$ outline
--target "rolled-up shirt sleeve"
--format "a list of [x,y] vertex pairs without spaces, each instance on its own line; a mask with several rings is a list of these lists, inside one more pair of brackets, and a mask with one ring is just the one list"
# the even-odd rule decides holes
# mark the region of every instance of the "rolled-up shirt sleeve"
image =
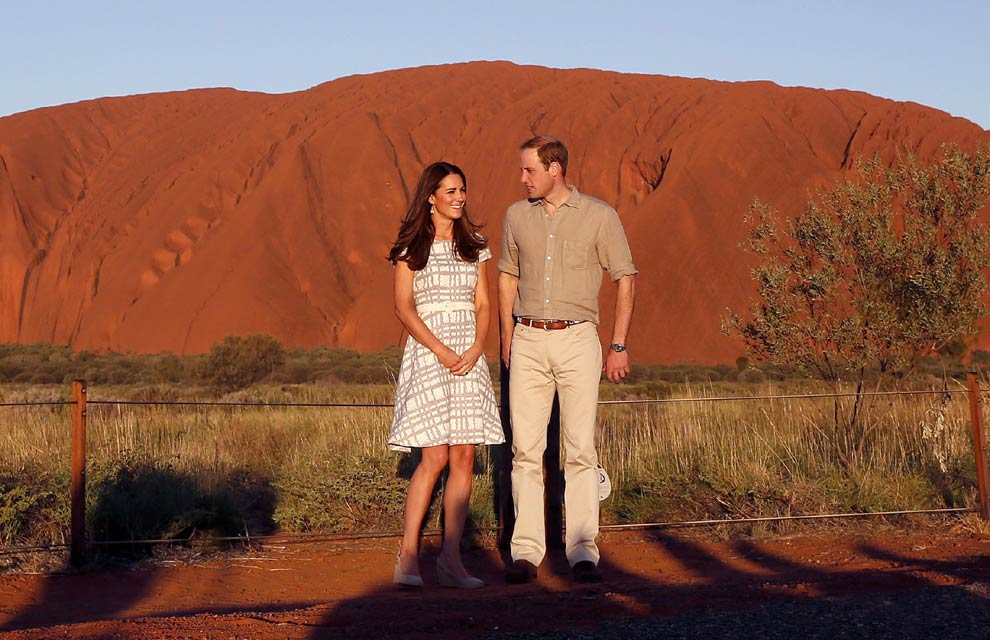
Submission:
[[498,270],[519,278],[520,272],[518,257],[518,246],[515,241],[512,231],[511,218],[511,213],[507,212],[503,221],[503,230],[501,246],[501,254],[497,266]]
[[599,233],[596,246],[600,263],[608,272],[610,278],[614,283],[625,276],[637,274],[637,270],[633,262],[630,248],[622,224],[615,210],[609,210],[603,221],[602,227]]

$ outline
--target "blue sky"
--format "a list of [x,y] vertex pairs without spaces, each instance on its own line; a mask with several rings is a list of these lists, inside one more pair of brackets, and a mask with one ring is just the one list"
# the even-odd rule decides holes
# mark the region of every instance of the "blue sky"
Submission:
[[301,90],[342,76],[423,65],[478,60],[502,60],[560,68],[586,67],[627,72],[730,80],[770,80],[783,85],[854,89],[897,100],[919,102],[990,127],[990,37],[990,2],[971,0],[932,2],[878,0],[693,2],[576,0],[569,2],[506,1],[433,3],[354,1],[136,1],[0,0],[0,115],[97,97],[220,86],[275,93]]

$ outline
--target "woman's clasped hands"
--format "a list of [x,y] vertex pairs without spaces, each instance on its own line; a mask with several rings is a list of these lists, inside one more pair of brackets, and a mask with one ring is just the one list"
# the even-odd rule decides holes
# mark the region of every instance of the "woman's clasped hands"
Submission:
[[440,363],[450,371],[452,375],[464,376],[473,368],[483,351],[480,345],[474,345],[462,354],[458,355],[455,351],[444,345],[437,351],[436,356]]

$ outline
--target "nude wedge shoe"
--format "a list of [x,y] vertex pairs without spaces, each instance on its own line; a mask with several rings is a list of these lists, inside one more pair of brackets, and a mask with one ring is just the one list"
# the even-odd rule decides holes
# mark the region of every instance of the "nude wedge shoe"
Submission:
[[419,588],[423,587],[423,579],[419,576],[402,573],[400,565],[401,553],[397,553],[393,582],[398,585],[409,587]]
[[438,558],[436,566],[439,584],[444,587],[451,587],[465,589],[477,589],[485,586],[485,582],[470,575],[462,579],[456,576],[444,565],[442,561]]

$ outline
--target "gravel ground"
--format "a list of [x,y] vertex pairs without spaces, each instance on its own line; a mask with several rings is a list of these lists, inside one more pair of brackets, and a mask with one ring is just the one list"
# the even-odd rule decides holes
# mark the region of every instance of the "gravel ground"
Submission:
[[990,583],[975,583],[959,587],[928,587],[882,593],[873,593],[837,598],[796,600],[769,604],[750,609],[734,610],[703,609],[672,618],[625,620],[605,623],[593,628],[526,633],[506,633],[487,636],[489,640],[554,640],[559,639],[634,640],[652,638],[671,640],[731,638],[735,640],[754,638],[769,640],[837,640],[841,639],[900,640],[985,640],[990,639]]

